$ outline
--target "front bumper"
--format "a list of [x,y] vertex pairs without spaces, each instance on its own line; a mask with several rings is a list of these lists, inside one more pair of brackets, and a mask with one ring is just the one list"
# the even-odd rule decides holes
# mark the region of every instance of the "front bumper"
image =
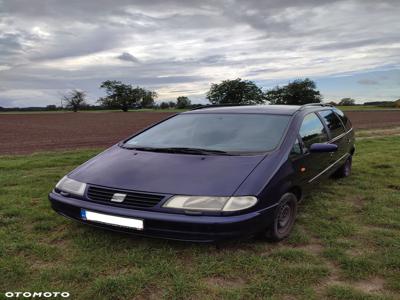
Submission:
[[[58,213],[66,217],[74,219],[87,224],[116,231],[139,235],[168,239],[201,242],[211,242],[236,238],[249,236],[258,232],[264,229],[272,223],[275,210],[275,206],[261,210],[245,214],[232,216],[205,216],[165,213],[141,210],[137,210],[104,205],[91,202],[63,196],[57,193],[51,192],[49,198],[53,209]],[[101,213],[118,216],[136,218],[144,220],[144,230],[138,230],[105,224],[84,220],[81,217],[81,208]]]

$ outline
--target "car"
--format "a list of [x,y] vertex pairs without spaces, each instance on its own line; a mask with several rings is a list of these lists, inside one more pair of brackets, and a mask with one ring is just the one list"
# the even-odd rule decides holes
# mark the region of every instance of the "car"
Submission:
[[350,175],[353,155],[355,151],[353,129],[350,120],[337,108],[324,104],[308,104],[303,106],[281,105],[212,106],[180,113],[149,127],[118,143],[81,165],[61,179],[49,195],[52,208],[61,215],[88,224],[117,231],[160,238],[199,242],[216,242],[262,235],[273,241],[279,241],[289,236],[296,218],[298,205],[305,195],[311,193],[320,182],[329,177],[346,177]]

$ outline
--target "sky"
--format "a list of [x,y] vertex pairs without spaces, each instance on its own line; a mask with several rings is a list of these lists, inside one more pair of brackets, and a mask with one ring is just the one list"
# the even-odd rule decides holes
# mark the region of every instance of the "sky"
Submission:
[[283,85],[298,78],[309,78],[315,81],[326,102],[352,96],[357,102],[395,100],[400,98],[400,6],[398,0],[354,0],[350,1],[320,0],[244,0],[211,1],[205,0],[67,0],[0,0],[0,106],[42,106],[59,103],[62,94],[71,89],[87,90],[89,103],[93,103],[105,93],[99,87],[103,80],[116,80],[158,91],[158,101],[172,100],[179,96],[187,96],[195,103],[207,103],[205,96],[212,83],[238,78],[255,81],[265,91],[277,85]]

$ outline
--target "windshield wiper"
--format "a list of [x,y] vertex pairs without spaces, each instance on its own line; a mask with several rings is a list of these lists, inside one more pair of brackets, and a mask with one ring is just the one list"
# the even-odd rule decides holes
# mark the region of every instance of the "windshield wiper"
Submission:
[[204,155],[215,154],[228,155],[232,155],[225,151],[210,149],[197,148],[183,147],[172,147],[168,148],[163,148],[168,150],[169,151],[176,153],[186,153]]
[[225,151],[209,149],[196,148],[184,147],[135,147],[131,147],[123,146],[124,148],[129,149],[143,151],[159,152],[174,153],[184,153],[188,154],[207,155],[213,155],[211,154],[220,155],[233,155]]

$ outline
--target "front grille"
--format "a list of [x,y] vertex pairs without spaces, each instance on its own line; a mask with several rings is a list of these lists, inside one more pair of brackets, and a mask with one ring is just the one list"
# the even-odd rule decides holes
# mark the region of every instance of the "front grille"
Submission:
[[[164,197],[163,195],[159,195],[143,193],[108,188],[89,186],[87,196],[92,201],[104,204],[113,205],[122,207],[141,208],[145,208],[152,207],[158,204]],[[112,196],[116,193],[122,193],[127,195],[124,200],[124,201],[120,203],[111,201]]]

